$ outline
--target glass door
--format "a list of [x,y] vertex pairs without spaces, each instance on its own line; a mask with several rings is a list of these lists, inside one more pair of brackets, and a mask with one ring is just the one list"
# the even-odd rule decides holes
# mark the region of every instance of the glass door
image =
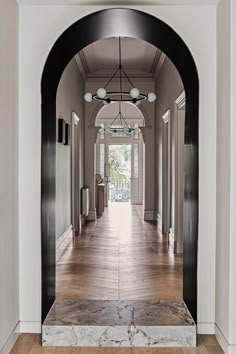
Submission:
[[142,144],[137,142],[132,144],[131,159],[131,204],[134,205],[138,205],[143,203],[143,175],[142,148]]

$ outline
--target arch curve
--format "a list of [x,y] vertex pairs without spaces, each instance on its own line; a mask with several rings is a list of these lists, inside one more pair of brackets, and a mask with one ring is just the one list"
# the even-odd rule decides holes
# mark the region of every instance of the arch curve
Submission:
[[[96,106],[94,108],[90,118],[88,128],[94,128],[96,124],[95,124],[97,116],[98,116],[100,111],[104,108],[104,104],[102,102],[98,102]],[[149,116],[145,108],[141,105],[140,105],[135,109],[139,110],[143,117],[145,123],[145,127],[149,128],[151,127],[150,120]],[[127,103],[125,104],[129,104],[131,103]]]
[[159,19],[141,11],[124,8],[112,8],[93,13],[79,20],[66,29],[56,41],[49,54],[44,67],[41,83],[42,105],[42,137],[41,160],[41,216],[42,254],[42,319],[43,321],[55,299],[55,204],[56,168],[56,98],[57,88],[63,71],[72,58],[82,49],[93,42],[107,37],[120,36],[139,38],[157,47],[169,57],[176,67],[182,79],[186,96],[185,139],[185,181],[184,204],[184,267],[183,277],[184,283],[183,290],[184,300],[196,322],[197,316],[197,252],[198,230],[198,118],[199,84],[197,69],[193,58],[187,46],[177,33],[168,25]]

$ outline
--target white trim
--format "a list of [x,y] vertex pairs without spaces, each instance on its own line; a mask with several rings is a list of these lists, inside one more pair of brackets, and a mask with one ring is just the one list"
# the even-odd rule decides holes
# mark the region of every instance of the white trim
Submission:
[[162,232],[162,219],[160,214],[158,212],[157,214],[157,220],[156,218],[157,222],[157,227],[160,232]]
[[89,213],[87,217],[86,216],[86,220],[91,221],[95,221],[97,218],[96,211],[89,211]]
[[147,221],[154,221],[155,219],[155,211],[153,210],[144,210],[144,220]]
[[214,335],[215,333],[215,324],[213,323],[198,323],[197,326],[197,334],[204,335]]
[[72,116],[74,121],[74,125],[76,125],[77,126],[80,120],[80,119],[76,113],[74,112],[72,112]]
[[9,354],[17,339],[19,335],[20,330],[19,321],[8,338],[2,349],[0,350],[0,354]]
[[72,225],[70,225],[66,231],[63,234],[56,242],[56,262],[58,262],[64,251],[67,247],[69,245],[70,239],[72,242],[74,233],[73,232]]
[[154,76],[153,74],[153,79],[155,80],[157,79],[159,75],[163,65],[166,58],[166,55],[162,52],[160,55],[157,65],[155,69]]
[[226,339],[216,324],[215,325],[215,335],[217,340],[225,353],[228,354],[228,346],[229,346],[227,341]]
[[185,91],[183,91],[175,101],[176,105],[177,105],[177,109],[180,109],[178,110],[182,109],[185,105],[186,101]]
[[84,66],[80,56],[79,53],[75,55],[75,60],[77,64],[79,70],[83,79],[86,80],[87,76],[86,70]]
[[236,354],[236,345],[229,345],[228,348],[228,354]]
[[72,235],[72,226],[71,224],[59,238],[56,242],[56,248],[60,247],[61,245],[65,240],[68,236]]
[[171,111],[169,108],[162,117],[163,122],[162,137],[162,143],[163,147],[162,152],[163,169],[162,180],[162,190],[163,196],[162,200],[163,206],[162,205],[163,214],[162,219],[163,217],[163,233],[169,237],[169,228],[170,226],[171,212]]
[[164,124],[168,123],[170,119],[170,109],[168,109],[164,115],[162,117]]
[[174,235],[174,231],[170,226],[169,231],[169,242],[171,246],[171,248],[172,246],[174,250],[176,247],[175,243],[176,243]]
[[41,322],[33,322],[23,321],[19,323],[20,327],[20,333],[42,333],[42,326]]
[[215,326],[215,334],[216,338],[223,350],[226,354],[236,354],[236,345],[230,345],[221,331],[217,325],[216,323]]

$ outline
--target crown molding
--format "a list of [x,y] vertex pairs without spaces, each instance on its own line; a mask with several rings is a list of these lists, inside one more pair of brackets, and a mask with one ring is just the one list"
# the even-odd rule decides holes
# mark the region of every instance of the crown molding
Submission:
[[82,60],[81,61],[81,57],[80,53],[79,53],[75,55],[75,60],[77,64],[79,70],[84,80],[84,82],[87,78],[87,72],[84,64]]
[[95,68],[96,68],[97,58],[95,49],[93,44],[92,44],[88,46],[81,51],[81,59],[86,69],[87,74],[94,72]]
[[147,71],[145,72],[150,73],[153,75],[152,71],[156,56],[158,50],[159,49],[153,46],[148,43],[146,43],[145,54],[144,52],[143,63],[143,71]]
[[170,110],[168,109],[167,111],[162,117],[164,124],[168,123],[170,119]]
[[166,58],[166,56],[162,51],[159,57],[158,62],[155,69],[153,76],[153,79],[156,81],[159,75],[163,65]]
[[177,106],[177,109],[181,110],[185,105],[186,101],[185,92],[184,90],[176,100],[175,102]]

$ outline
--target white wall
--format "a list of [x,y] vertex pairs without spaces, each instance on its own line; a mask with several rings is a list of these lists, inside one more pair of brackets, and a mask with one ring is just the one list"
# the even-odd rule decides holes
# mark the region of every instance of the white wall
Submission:
[[[22,321],[40,321],[41,291],[40,277],[41,273],[40,235],[40,145],[41,141],[40,84],[42,70],[48,54],[53,44],[60,34],[71,24],[85,15],[106,7],[66,6],[20,6],[20,123],[19,136],[20,182],[21,186],[20,195],[20,278],[20,315]],[[208,333],[213,330],[215,319],[215,253],[216,215],[215,211],[216,197],[216,10],[214,6],[164,6],[130,6],[158,17],[168,23],[183,39],[190,49],[197,64],[200,80],[200,156],[199,194],[200,192],[199,236],[198,295],[198,311],[199,331]]]
[[18,159],[18,6],[14,0],[1,0],[0,5],[0,97],[1,116],[0,119],[1,124],[0,133],[0,352],[19,320],[18,263]]
[[230,133],[231,145],[231,188],[230,217],[230,225],[231,229],[230,240],[230,299],[229,303],[230,307],[229,336],[229,342],[231,346],[231,352],[236,353],[236,286],[236,259],[234,250],[236,249],[236,236],[235,238],[236,222],[235,214],[236,208],[236,183],[235,185],[236,177],[236,142],[235,138],[236,126],[236,119],[235,121],[236,113],[236,46],[236,20],[235,16],[236,12],[236,2],[233,0],[231,0],[231,9],[230,13],[231,19],[230,18],[231,26],[231,100],[230,104],[231,114],[231,129]]
[[[83,186],[84,180],[83,176],[84,166],[84,98],[84,81],[74,58],[67,66],[63,73],[58,87],[57,96],[57,118],[63,118],[71,127],[72,117],[72,112],[76,113],[80,120],[76,129],[78,146],[76,146],[78,159],[75,171],[77,180],[75,201],[76,207],[76,214],[78,218],[76,221],[76,225],[78,225],[81,212],[81,208],[80,191]],[[71,145],[66,145],[57,142],[56,155],[56,237],[59,238],[68,228],[71,224],[72,220],[71,219]]]
[[217,45],[217,56],[218,60],[217,67],[218,82],[217,87],[217,201],[216,218],[217,222],[216,265],[216,328],[217,336],[228,353],[236,353],[236,277],[236,262],[235,257],[236,241],[235,234],[236,222],[235,218],[236,202],[236,189],[235,185],[236,175],[236,156],[235,135],[236,127],[235,123],[236,105],[235,101],[236,93],[235,78],[236,80],[236,24],[235,17],[236,5],[234,0],[226,0],[219,3],[217,15],[217,32],[218,36]]
[[[164,202],[162,193],[163,191],[162,178],[163,180],[163,148],[163,144],[162,140],[163,130],[164,125],[162,116],[170,109],[170,123],[169,121],[171,132],[171,145],[173,145],[174,137],[174,124],[176,119],[175,114],[175,101],[184,90],[182,81],[180,76],[177,70],[173,64],[167,56],[166,58],[156,82],[155,91],[157,94],[158,98],[156,102],[156,170],[156,188],[155,192],[156,196],[156,208],[158,215],[158,219],[163,225],[163,217],[165,217],[163,207],[163,202]],[[174,208],[174,193],[173,186],[171,186],[172,193],[171,194],[171,212]],[[170,225],[174,227],[173,220],[173,215],[171,215],[170,221],[171,221]],[[175,172],[171,171],[172,175]],[[172,153],[171,158],[172,160]]]

